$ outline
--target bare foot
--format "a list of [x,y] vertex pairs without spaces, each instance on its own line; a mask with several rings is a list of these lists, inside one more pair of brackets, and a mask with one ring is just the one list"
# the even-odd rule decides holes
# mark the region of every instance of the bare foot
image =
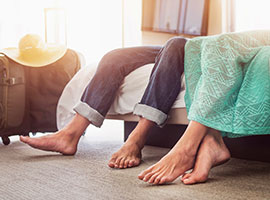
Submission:
[[157,163],[144,171],[140,174],[139,174],[138,178],[146,182],[157,184],[162,184],[174,181],[178,177],[184,174],[188,170],[194,166],[195,158],[199,145],[209,129],[205,126],[195,121],[191,121],[188,126],[184,134],[170,152],[165,156]]
[[73,155],[76,153],[77,149],[78,139],[73,137],[69,134],[63,131],[60,131],[56,133],[51,135],[44,136],[37,138],[33,138],[22,136],[20,136],[20,140],[25,143],[34,148],[47,151],[50,151],[62,153],[64,155]]
[[185,174],[182,178],[183,183],[188,185],[198,183],[206,182],[208,178],[209,172],[211,168],[222,164],[226,162],[230,159],[230,153],[223,141],[223,140],[219,132],[215,132],[217,133],[209,133],[205,136],[198,152],[198,154],[196,160],[194,169],[191,173]]
[[139,165],[140,164],[142,155],[141,154],[141,150],[143,149],[146,139],[148,133],[150,128],[153,127],[154,123],[144,118],[141,118],[138,124],[134,130],[132,132],[128,138],[126,142],[117,152],[113,154],[108,164],[109,167],[114,168],[118,168],[120,169],[134,167]]
[[69,124],[63,129],[59,131],[54,134],[45,136],[38,138],[32,138],[28,137],[20,136],[20,140],[34,148],[47,151],[59,152],[65,155],[73,155],[76,153],[79,140],[84,131],[90,123],[87,119],[83,117],[78,114],[75,115],[75,116]]
[[121,168],[119,169],[134,167],[139,165],[140,164],[142,155],[141,154],[141,149],[143,149],[136,144],[134,143],[125,143],[117,152],[113,154],[108,164],[109,167],[114,168]]
[[144,171],[138,176],[138,178],[146,182],[152,183],[155,184],[162,184],[170,182],[172,182],[178,177],[184,174],[187,170],[191,169],[194,164],[195,157],[195,153],[193,154],[188,151],[184,151],[182,148],[179,150],[174,148],[157,163]]

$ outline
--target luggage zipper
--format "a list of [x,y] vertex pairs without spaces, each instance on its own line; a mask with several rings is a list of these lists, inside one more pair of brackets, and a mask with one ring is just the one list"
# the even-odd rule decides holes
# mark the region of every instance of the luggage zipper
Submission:
[[8,84],[3,83],[2,84],[2,80],[6,80],[9,76],[8,63],[8,61],[3,54],[0,53],[1,59],[3,61],[3,65],[4,65],[2,73],[3,73],[3,79],[2,78],[0,85],[2,85],[3,89],[3,95],[2,99],[3,103],[3,109],[2,107],[3,112],[2,117],[2,121],[0,122],[1,128],[5,128],[9,125],[7,124],[8,120],[8,113],[7,109],[8,93]]
[[[7,103],[8,99],[8,85],[3,85],[3,90],[4,94],[3,97],[4,97],[3,101],[4,111],[3,126],[5,128],[7,127],[8,117],[7,108],[8,104],[7,106],[8,101]],[[3,73],[4,79],[7,79],[9,75],[8,70],[7,71],[8,66],[7,65],[5,69],[4,67]]]

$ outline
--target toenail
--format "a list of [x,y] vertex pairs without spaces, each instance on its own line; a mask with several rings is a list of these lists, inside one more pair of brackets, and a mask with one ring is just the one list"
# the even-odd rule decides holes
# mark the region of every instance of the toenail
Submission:
[[189,179],[184,179],[184,181],[185,183],[189,181]]

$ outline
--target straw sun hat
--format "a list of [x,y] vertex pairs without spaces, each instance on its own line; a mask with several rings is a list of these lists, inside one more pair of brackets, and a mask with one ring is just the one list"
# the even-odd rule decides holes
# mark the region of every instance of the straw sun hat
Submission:
[[26,35],[20,39],[18,48],[12,47],[1,50],[1,52],[11,59],[20,64],[33,67],[40,67],[51,64],[61,58],[65,54],[66,50],[66,46],[64,45],[59,45],[45,44],[40,37],[40,36],[33,34],[28,34]]

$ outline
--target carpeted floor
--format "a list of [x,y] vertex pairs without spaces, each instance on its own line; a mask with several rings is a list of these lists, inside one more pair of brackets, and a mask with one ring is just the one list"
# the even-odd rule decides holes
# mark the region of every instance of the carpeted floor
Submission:
[[139,167],[121,170],[110,169],[107,165],[110,155],[118,149],[122,143],[121,137],[118,136],[112,140],[107,138],[95,139],[86,136],[81,139],[78,152],[75,156],[62,156],[56,153],[50,153],[32,149],[25,145],[17,141],[8,146],[0,145],[0,156],[1,160],[0,173],[1,178],[0,187],[0,199],[6,200],[11,199],[47,199],[67,199],[73,200],[80,199],[107,200],[130,199],[134,200],[139,199],[155,200],[160,199],[164,200],[171,199],[191,200],[204,199],[253,199],[270,199],[270,163],[265,163],[234,159],[223,165],[215,168],[211,172],[208,183],[189,186],[184,185],[178,178],[173,184],[157,186],[147,184],[137,179],[137,175],[143,170],[160,159],[169,150],[160,148],[147,146],[143,152],[143,162]]

